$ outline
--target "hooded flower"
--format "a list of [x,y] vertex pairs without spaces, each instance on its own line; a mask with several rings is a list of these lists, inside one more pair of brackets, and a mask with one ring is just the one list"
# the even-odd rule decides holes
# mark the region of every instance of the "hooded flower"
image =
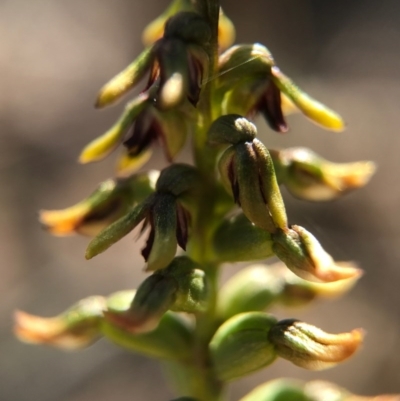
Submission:
[[179,164],[174,164],[162,171],[156,185],[156,192],[134,208],[127,214],[106,228],[96,237],[91,241],[86,252],[86,258],[89,259],[104,251],[129,233],[143,221],[141,234],[148,228],[150,229],[146,244],[142,251],[142,255],[147,263],[147,270],[156,270],[164,268],[171,262],[175,255],[177,244],[185,250],[188,238],[190,217],[189,213],[181,202],[180,197],[191,191],[197,180],[197,170],[189,165]]
[[145,91],[153,85],[156,89],[156,106],[164,110],[174,108],[180,104],[187,98],[193,105],[197,105],[203,80],[207,78],[208,56],[204,48],[209,42],[211,35],[209,26],[200,15],[194,12],[183,11],[172,16],[166,23],[163,37],[157,41],[148,49],[143,52],[132,64],[110,81],[101,89],[96,103],[96,107],[104,107],[114,102],[135,86],[149,72],[148,82]]
[[234,46],[221,55],[219,59],[219,71],[218,92],[222,99],[222,109],[225,114],[234,113],[250,116],[259,113],[263,115],[272,129],[279,132],[286,132],[288,128],[284,117],[282,101],[282,94],[286,96],[300,111],[314,122],[329,130],[340,131],[344,129],[344,124],[340,116],[306,94],[278,69],[269,50],[260,44],[240,45]]
[[77,233],[90,236],[96,235],[104,228],[125,214],[136,203],[140,202],[155,190],[155,183],[158,177],[158,171],[150,171],[146,173],[135,175],[122,179],[110,179],[100,184],[98,188],[88,197],[80,202],[68,208],[61,210],[44,210],[40,212],[39,219],[43,226],[53,234],[61,236]]

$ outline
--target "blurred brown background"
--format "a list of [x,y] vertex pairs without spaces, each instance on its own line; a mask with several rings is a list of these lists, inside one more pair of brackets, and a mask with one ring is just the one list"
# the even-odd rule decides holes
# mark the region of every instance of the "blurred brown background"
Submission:
[[[97,165],[81,166],[75,162],[82,146],[107,128],[121,111],[121,105],[102,112],[95,111],[92,106],[96,92],[104,82],[130,62],[141,49],[140,34],[145,25],[167,6],[168,0],[0,0],[0,241],[1,245],[0,362],[0,401],[169,400],[173,394],[164,382],[159,364],[142,356],[127,353],[104,341],[80,353],[65,353],[57,350],[20,344],[12,335],[12,311],[17,308],[48,316],[59,313],[78,299],[94,294],[107,294],[123,288],[135,287],[143,280],[142,261],[137,255],[140,245],[130,236],[93,261],[85,262],[83,256],[87,239],[75,237],[64,239],[51,237],[40,229],[35,214],[40,208],[63,208],[86,196],[98,183],[113,173],[113,157]],[[309,228],[338,260],[356,260],[367,272],[358,287],[347,297],[335,303],[321,303],[305,311],[277,311],[279,317],[298,317],[332,332],[364,327],[367,333],[364,349],[350,361],[335,369],[314,373],[301,370],[284,361],[242,380],[231,388],[231,399],[236,400],[258,383],[280,376],[333,380],[355,392],[366,394],[400,391],[399,238],[400,234],[399,143],[398,128],[400,89],[400,1],[332,0],[224,0],[221,4],[236,24],[239,42],[260,42],[267,45],[284,71],[311,94],[340,112],[350,126],[344,134],[324,132],[300,116],[290,117],[291,133],[283,136],[270,132],[262,121],[263,139],[268,147],[309,146],[332,161],[375,160],[380,168],[369,186],[334,203],[324,204],[303,203],[286,196],[290,220]],[[226,274],[235,270],[227,267]]]

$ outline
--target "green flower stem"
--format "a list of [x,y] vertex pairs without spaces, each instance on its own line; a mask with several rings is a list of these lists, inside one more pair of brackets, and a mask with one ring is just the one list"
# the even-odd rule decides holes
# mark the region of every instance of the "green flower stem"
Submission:
[[[213,80],[208,78],[204,85],[198,107],[198,121],[194,141],[194,156],[196,167],[200,170],[201,176],[196,216],[194,216],[192,237],[189,256],[202,265],[207,275],[210,288],[210,301],[207,311],[197,314],[193,353],[193,363],[189,366],[178,365],[170,366],[171,374],[175,376],[175,383],[181,394],[190,395],[202,401],[223,401],[223,384],[216,377],[211,367],[209,352],[209,343],[217,328],[216,310],[218,283],[218,266],[212,263],[211,238],[215,228],[217,197],[215,174],[217,151],[207,144],[207,135],[210,125],[217,116],[216,112],[217,108],[213,106],[213,98],[214,84]],[[209,76],[211,77],[215,74],[218,57],[218,24],[220,4],[218,0],[196,0],[195,4],[198,11],[208,22],[212,31],[212,38],[207,49],[209,60]]]

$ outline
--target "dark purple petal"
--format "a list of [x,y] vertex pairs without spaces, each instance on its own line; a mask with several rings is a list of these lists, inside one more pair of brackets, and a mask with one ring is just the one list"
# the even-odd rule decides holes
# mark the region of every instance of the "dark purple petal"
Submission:
[[182,249],[186,250],[186,247],[188,239],[188,230],[190,218],[190,216],[187,210],[183,208],[179,202],[177,202],[177,209],[176,207],[177,215],[177,224],[176,233],[177,241],[179,245]]
[[288,131],[288,127],[284,118],[281,106],[281,95],[280,91],[276,85],[271,81],[270,81],[267,88],[258,105],[259,110],[264,116],[267,122],[272,129],[278,132],[282,132],[283,133]]
[[134,126],[130,130],[128,135],[128,139],[124,141],[124,146],[128,149],[130,156],[135,156],[139,154],[144,150],[148,148],[152,143],[156,141],[160,133],[160,129],[159,125],[150,111],[146,110],[140,114],[136,120]]
[[234,199],[234,202],[240,206],[240,192],[239,185],[235,172],[234,163],[234,159],[232,159],[232,160],[228,167],[228,178],[229,178]]

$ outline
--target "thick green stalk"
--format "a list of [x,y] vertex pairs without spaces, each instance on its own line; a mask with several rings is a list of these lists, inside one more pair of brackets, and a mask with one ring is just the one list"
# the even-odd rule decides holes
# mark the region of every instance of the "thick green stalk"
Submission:
[[[194,219],[190,256],[202,265],[208,277],[210,288],[210,301],[208,310],[196,316],[196,324],[193,360],[193,366],[186,368],[186,374],[190,376],[184,381],[190,385],[192,395],[203,401],[222,401],[223,386],[214,373],[209,358],[208,345],[217,327],[216,325],[215,312],[217,299],[218,281],[218,266],[211,263],[210,242],[214,227],[216,199],[216,184],[215,173],[216,151],[207,144],[207,132],[213,120],[217,117],[213,112],[213,80],[208,79],[204,84],[200,101],[198,107],[198,122],[194,142],[194,155],[195,163],[201,172],[200,193],[197,206],[197,214]],[[196,8],[208,22],[212,31],[212,38],[207,49],[210,62],[209,69],[211,77],[215,74],[218,54],[218,34],[219,0],[196,0]]]

